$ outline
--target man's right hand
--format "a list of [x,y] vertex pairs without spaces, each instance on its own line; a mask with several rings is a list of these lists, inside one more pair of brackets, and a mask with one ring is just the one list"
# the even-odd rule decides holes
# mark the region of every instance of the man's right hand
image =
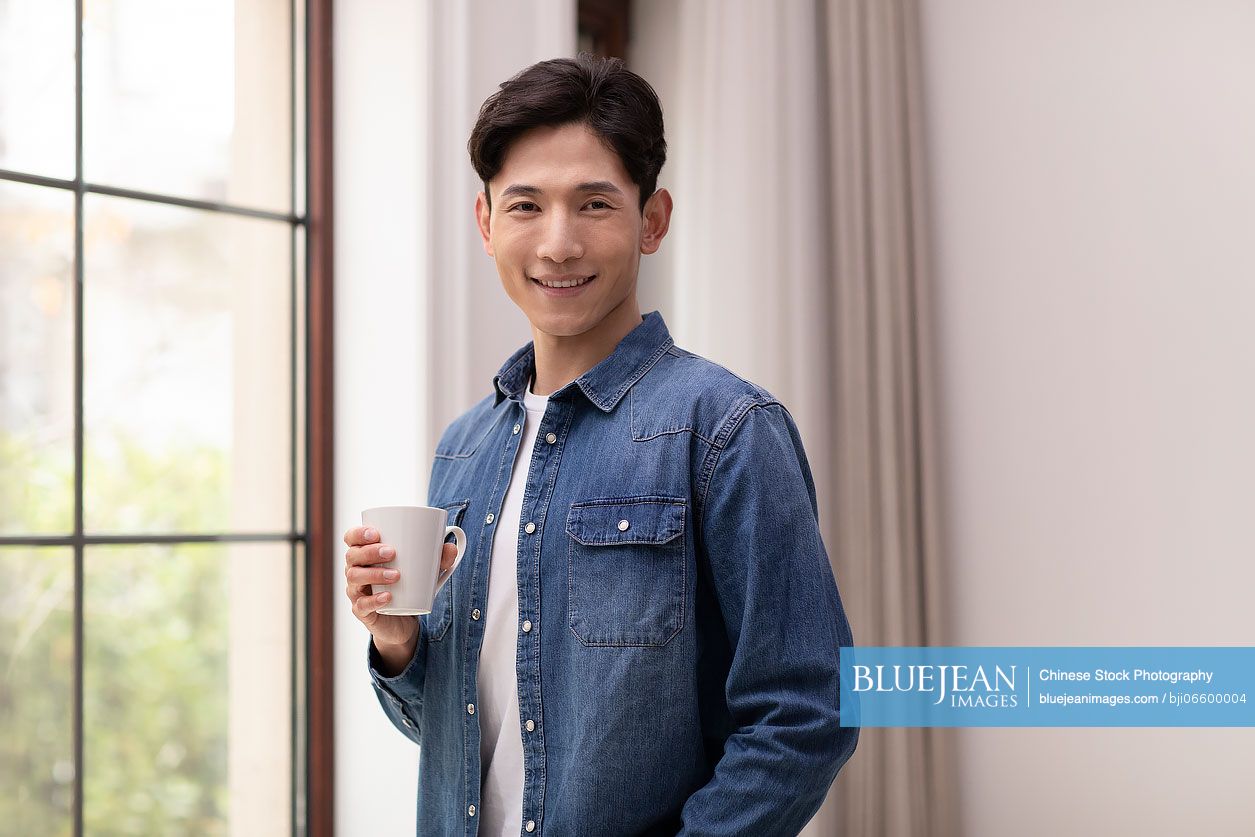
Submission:
[[[346,591],[356,618],[364,624],[371,634],[376,648],[394,671],[388,673],[391,677],[402,670],[412,657],[417,644],[420,620],[415,616],[380,615],[377,611],[391,600],[391,592],[379,589],[399,580],[399,571],[375,566],[395,559],[395,550],[391,545],[379,543],[380,533],[371,527],[353,527],[344,534],[344,541],[347,545],[345,574],[347,582]],[[440,565],[442,573],[452,567],[457,555],[456,544],[446,543],[442,552]]]

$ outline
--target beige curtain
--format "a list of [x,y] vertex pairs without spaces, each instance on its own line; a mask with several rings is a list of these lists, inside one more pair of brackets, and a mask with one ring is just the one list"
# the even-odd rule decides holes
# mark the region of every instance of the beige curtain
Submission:
[[[832,275],[830,364],[835,421],[832,456],[834,524],[830,540],[858,645],[946,645],[944,621],[945,581],[940,551],[934,380],[930,366],[933,346],[918,18],[916,0],[833,0],[820,6],[827,78],[830,220],[829,255]],[[947,835],[957,833],[952,730],[885,729],[863,731],[858,752],[835,789],[842,833],[864,835]]]
[[[789,407],[803,436],[816,482],[822,529],[858,645],[945,645],[932,377],[928,363],[932,349],[917,12],[915,0],[685,0],[636,0],[631,65],[655,85],[662,99],[672,153],[659,181],[676,196],[672,230],[661,252],[643,261],[640,293],[643,309],[662,308],[679,344],[718,361],[773,391]],[[803,836],[956,834],[951,735],[947,731],[863,730],[858,749]]]

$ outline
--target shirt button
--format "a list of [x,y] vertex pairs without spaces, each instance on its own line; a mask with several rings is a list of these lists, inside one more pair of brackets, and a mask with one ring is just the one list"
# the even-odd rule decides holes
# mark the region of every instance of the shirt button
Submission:
[[516,435],[520,432],[521,428],[521,426],[520,425],[516,423],[513,427],[512,431],[514,435]]
[[468,813],[470,817],[474,817],[476,812],[476,808],[473,804],[468,807]]
[[526,831],[530,833],[535,830],[535,824],[533,820],[528,820],[525,826]]
[[532,630],[532,624],[529,620],[525,620],[522,625],[523,632],[528,633]]
[[526,533],[530,534],[535,532],[536,527],[533,522],[528,522],[525,528]]
[[473,703],[467,705],[467,711],[469,715],[474,715],[475,711],[475,707]]
[[618,526],[619,531],[626,531],[630,525],[628,520],[624,519],[619,521]]
[[527,719],[525,726],[527,731],[530,732],[534,731],[535,725],[533,720]]
[[557,440],[557,436],[551,432],[546,435],[545,439],[548,444],[554,444]]
[[481,616],[481,610],[477,608],[472,611],[472,619],[478,621]]
[[494,520],[494,514],[490,513],[486,515],[485,522],[490,525]]

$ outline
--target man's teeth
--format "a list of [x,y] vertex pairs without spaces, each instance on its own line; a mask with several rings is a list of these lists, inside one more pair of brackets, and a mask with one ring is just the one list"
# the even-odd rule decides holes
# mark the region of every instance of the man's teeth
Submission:
[[541,280],[536,280],[547,287],[558,288],[564,288],[577,286],[583,284],[591,279],[591,277],[586,277],[582,279],[559,282],[545,282]]

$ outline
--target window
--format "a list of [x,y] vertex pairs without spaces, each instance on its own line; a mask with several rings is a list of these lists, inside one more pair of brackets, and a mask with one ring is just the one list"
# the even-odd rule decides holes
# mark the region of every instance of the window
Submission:
[[330,532],[330,0],[0,0],[0,824],[0,832],[23,834],[329,834],[331,829],[331,575],[307,569],[333,547]]

